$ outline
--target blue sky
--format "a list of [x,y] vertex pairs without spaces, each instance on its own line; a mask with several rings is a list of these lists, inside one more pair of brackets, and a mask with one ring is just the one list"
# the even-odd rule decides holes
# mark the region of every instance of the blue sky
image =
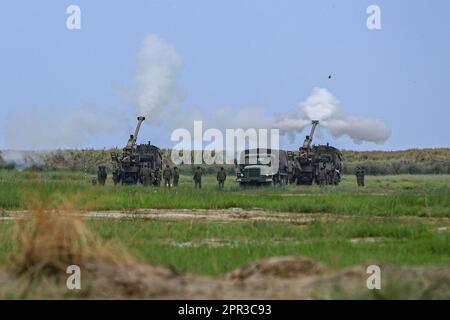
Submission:
[[[60,112],[62,122],[66,111],[82,107],[95,108],[106,115],[111,109],[125,112],[127,103],[115,88],[128,85],[132,80],[138,49],[147,34],[155,34],[173,44],[184,61],[179,85],[187,95],[182,106],[200,106],[213,114],[217,107],[231,106],[235,109],[251,106],[261,106],[267,113],[288,112],[308,97],[314,87],[324,87],[337,96],[347,113],[381,119],[392,131],[390,138],[382,145],[366,142],[359,145],[344,137],[336,139],[324,133],[317,142],[330,142],[340,148],[363,150],[380,149],[391,150],[421,147],[449,147],[450,87],[450,1],[382,1],[378,0],[316,1],[236,1],[232,0],[146,1],[73,1],[1,1],[0,7],[0,149],[13,148],[6,138],[6,125],[15,111],[44,108]],[[133,117],[124,114],[124,125],[122,131],[91,135],[81,146],[101,148],[124,144],[134,125]],[[66,27],[66,7],[75,3],[81,7],[81,30],[69,31]],[[366,9],[371,3],[380,6],[382,30],[371,31],[366,28]],[[163,146],[168,144],[170,132],[148,125],[143,128],[142,135]],[[287,148],[298,145],[285,142]],[[47,125],[52,127],[53,118]]]

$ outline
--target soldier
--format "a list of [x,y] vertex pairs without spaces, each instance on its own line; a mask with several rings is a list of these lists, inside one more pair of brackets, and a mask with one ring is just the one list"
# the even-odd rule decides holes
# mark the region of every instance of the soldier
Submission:
[[144,163],[144,164],[141,170],[141,181],[144,186],[149,186],[151,183],[151,176],[150,163]]
[[120,171],[118,169],[114,169],[114,171],[112,173],[112,177],[114,185],[117,185],[120,181]]
[[105,166],[99,166],[98,169],[97,175],[98,183],[99,185],[104,186],[107,178],[107,174]]
[[361,186],[364,187],[365,185],[364,179],[365,175],[365,168],[363,165],[361,168]]
[[196,167],[198,168],[195,170],[193,179],[195,183],[195,188],[201,188],[201,181],[203,173],[200,167]]
[[155,179],[154,184],[155,185],[159,187],[160,186],[161,178],[161,170],[159,169],[157,169],[154,174]]
[[327,162],[324,164],[325,168],[325,184],[327,185],[331,185],[332,183],[332,164],[329,162]]
[[120,181],[120,170],[118,157],[117,153],[113,153],[111,154],[112,160],[112,178],[114,185],[117,185]]
[[360,187],[364,187],[364,182],[365,170],[363,166],[359,166],[356,168],[356,172],[355,172],[357,180],[357,185]]
[[170,165],[166,165],[166,167],[163,172],[164,183],[165,187],[171,187],[171,183],[170,182],[173,175],[172,171],[169,166]]
[[223,189],[224,187],[224,183],[226,179],[226,172],[225,172],[223,167],[221,167],[217,174],[217,180],[219,185],[219,189]]
[[176,187],[178,186],[179,178],[179,171],[177,167],[174,167],[173,176],[173,186]]
[[326,172],[325,165],[323,163],[319,163],[319,167],[318,180],[320,186],[323,187],[325,185],[326,179]]

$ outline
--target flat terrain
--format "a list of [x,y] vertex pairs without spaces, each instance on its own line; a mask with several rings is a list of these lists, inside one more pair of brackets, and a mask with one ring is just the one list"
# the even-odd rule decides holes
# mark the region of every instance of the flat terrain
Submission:
[[50,209],[58,208],[59,214],[79,216],[94,234],[103,240],[121,244],[139,263],[151,263],[179,274],[222,277],[247,264],[263,259],[282,256],[307,256],[335,271],[371,263],[384,264],[400,267],[448,268],[450,264],[450,175],[421,175],[367,176],[365,188],[357,188],[354,176],[345,176],[342,185],[325,187],[290,186],[241,189],[229,178],[223,191],[217,189],[213,176],[205,176],[203,190],[194,190],[191,176],[183,176],[179,188],[147,188],[140,186],[114,186],[110,183],[104,187],[90,185],[93,176],[70,172],[50,172],[32,173],[0,170],[0,266],[8,266],[13,256],[20,254],[21,249],[14,235],[14,224],[33,214],[31,203],[35,200]]
[[331,213],[352,215],[385,216],[397,216],[450,217],[450,202],[449,197],[450,175],[408,175],[386,176],[366,176],[366,188],[357,188],[354,176],[345,176],[341,185],[322,188],[315,186],[296,186],[242,189],[234,183],[234,177],[228,177],[225,190],[219,192],[214,176],[208,175],[204,178],[202,190],[194,190],[192,177],[182,175],[180,187],[168,190],[164,188],[146,188],[142,186],[113,186],[110,177],[106,187],[91,186],[92,175],[73,172],[52,172],[30,173],[14,171],[0,171],[0,210],[21,210],[27,208],[27,198],[33,195],[50,199],[55,206],[69,199],[75,200],[76,208],[90,210],[131,210],[143,208],[189,209],[198,208],[208,209],[231,208],[235,207],[244,209],[259,208],[274,211],[309,213]]

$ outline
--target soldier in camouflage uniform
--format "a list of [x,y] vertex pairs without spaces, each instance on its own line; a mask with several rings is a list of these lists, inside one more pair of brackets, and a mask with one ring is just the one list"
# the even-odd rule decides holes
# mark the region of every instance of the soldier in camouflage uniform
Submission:
[[179,169],[176,167],[174,167],[173,174],[173,186],[176,187],[178,186],[179,180]]
[[325,185],[326,181],[326,171],[325,164],[321,163],[320,162],[318,169],[319,169],[318,176],[318,181],[320,186],[323,187]]
[[364,187],[364,183],[365,169],[363,166],[358,166],[355,173],[357,180],[357,185],[360,187]]
[[193,179],[195,183],[195,188],[201,188],[201,182],[203,173],[200,167],[197,167],[194,173],[194,175]]
[[327,162],[323,165],[325,165],[325,184],[327,185],[331,185],[333,183],[332,174],[332,164],[329,162]]
[[150,186],[151,184],[152,179],[151,174],[150,163],[144,163],[144,164],[141,170],[141,181],[144,186]]
[[154,176],[155,180],[154,181],[154,185],[159,187],[160,186],[161,178],[161,169],[160,171],[159,169],[154,172]]
[[112,178],[114,185],[117,185],[120,181],[120,170],[117,153],[112,153],[111,156],[113,161],[112,164]]
[[98,183],[99,185],[104,186],[106,181],[107,177],[106,167],[104,166],[99,166],[98,169],[97,175]]
[[171,179],[173,175],[172,171],[169,166],[170,165],[166,165],[166,167],[163,172],[164,183],[165,187],[171,188]]
[[226,179],[226,173],[223,167],[221,167],[217,174],[217,180],[219,185],[219,189],[223,189],[224,187],[224,183]]

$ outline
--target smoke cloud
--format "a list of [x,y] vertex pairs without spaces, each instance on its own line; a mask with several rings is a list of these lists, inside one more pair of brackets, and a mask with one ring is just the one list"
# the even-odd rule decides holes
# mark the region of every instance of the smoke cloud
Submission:
[[122,130],[119,116],[106,116],[102,113],[94,108],[83,107],[67,111],[54,108],[25,108],[15,110],[10,116],[6,124],[5,131],[5,139],[8,148],[19,150],[24,150],[28,149],[37,150],[50,150],[58,148],[74,148],[82,146],[95,135],[116,130]]
[[134,85],[128,92],[129,99],[140,115],[144,115],[158,124],[166,128],[183,127],[190,127],[194,120],[203,120],[205,127],[224,128],[279,128],[281,133],[287,135],[293,140],[298,133],[311,124],[311,120],[320,120],[320,128],[327,128],[333,137],[349,136],[356,144],[364,141],[382,144],[390,135],[390,130],[379,120],[347,114],[342,108],[338,99],[325,88],[314,88],[310,96],[297,107],[292,113],[275,115],[267,115],[263,107],[246,107],[235,110],[230,107],[216,108],[213,112],[194,107],[180,108],[183,97],[179,88],[178,79],[181,73],[183,64],[180,56],[173,45],[155,35],[149,35],[144,40],[137,56],[137,66],[134,76]]
[[4,150],[0,152],[0,158],[4,160],[7,163],[12,163],[18,169],[24,169],[33,166],[40,166],[45,164],[45,158],[48,153],[47,151],[32,151]]
[[297,111],[289,115],[280,116],[275,125],[280,128],[282,132],[292,136],[293,133],[300,132],[307,126],[311,124],[311,120],[319,120],[319,126],[329,129],[330,133],[335,137],[348,136],[356,143],[361,143],[364,141],[380,144],[384,143],[389,137],[391,132],[381,120],[368,118],[347,114],[341,107],[339,100],[330,92],[327,89],[315,87],[308,98],[300,104]]
[[178,85],[178,81],[183,65],[181,58],[173,45],[153,34],[151,34],[144,39],[141,47],[137,55],[137,64],[133,80],[133,85],[126,93],[131,103],[136,109],[137,115],[147,117],[149,122],[155,123],[162,120],[162,116],[168,107],[177,108],[181,102],[183,96]]
[[290,113],[274,115],[266,113],[263,107],[257,106],[235,109],[228,107],[202,109],[197,107],[181,107],[185,95],[178,84],[183,67],[183,61],[173,45],[153,34],[144,38],[136,58],[136,65],[131,86],[120,92],[129,105],[120,113],[110,110],[106,113],[94,108],[61,109],[51,108],[38,108],[16,109],[6,123],[5,140],[8,148],[19,149],[49,150],[59,148],[75,148],[84,146],[96,136],[120,132],[125,129],[123,123],[128,121],[133,115],[146,116],[147,120],[143,123],[157,125],[169,131],[178,127],[190,128],[195,120],[204,120],[204,128],[211,127],[220,129],[231,128],[279,128],[281,133],[293,138],[314,120],[320,120],[319,127],[327,128],[334,137],[349,136],[356,144],[364,141],[382,143],[389,137],[390,131],[382,121],[349,114],[343,110],[338,99],[325,88],[314,88],[310,96]]

